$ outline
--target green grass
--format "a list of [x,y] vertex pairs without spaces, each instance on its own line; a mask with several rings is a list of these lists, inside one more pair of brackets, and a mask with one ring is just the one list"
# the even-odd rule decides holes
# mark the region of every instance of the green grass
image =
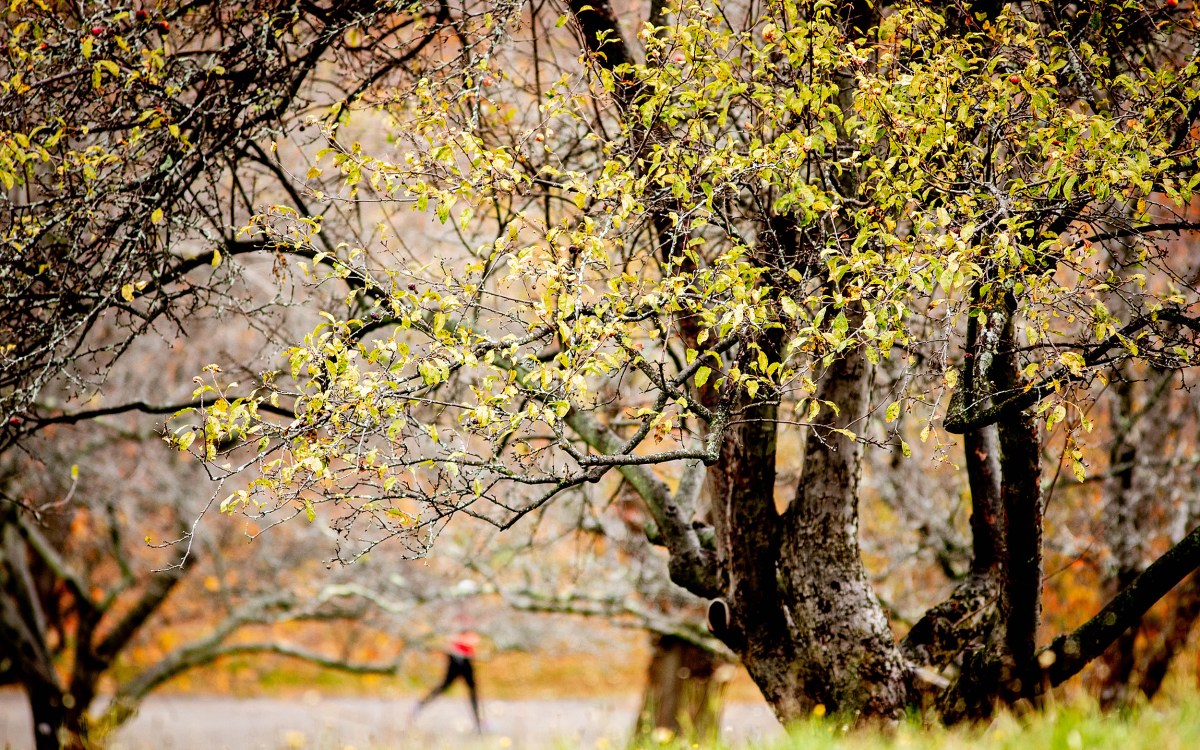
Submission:
[[1200,701],[1200,696],[1172,706],[1145,706],[1119,713],[1102,714],[1092,705],[1051,706],[1042,711],[1023,715],[1003,714],[987,725],[951,728],[925,727],[911,722],[889,729],[866,729],[847,731],[834,723],[816,721],[794,727],[785,741],[756,746],[754,750],[950,750],[1192,750],[1200,747]]

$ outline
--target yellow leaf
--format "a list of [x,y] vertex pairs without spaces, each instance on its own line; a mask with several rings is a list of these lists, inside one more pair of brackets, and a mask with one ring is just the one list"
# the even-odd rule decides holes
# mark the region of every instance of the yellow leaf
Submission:
[[1082,356],[1074,352],[1063,352],[1060,356],[1060,360],[1070,371],[1074,375],[1079,376],[1087,363]]
[[1072,462],[1073,474],[1078,482],[1084,482],[1086,479],[1086,474],[1085,467],[1082,462],[1076,460]]
[[133,284],[127,283],[121,287],[121,295],[124,300],[128,301],[132,301],[134,297],[135,288]]
[[161,207],[155,209],[151,214],[150,218],[152,223],[156,225],[161,223],[163,219],[163,211]]
[[188,449],[195,439],[195,431],[188,431],[179,437],[177,446],[180,451],[186,451]]
[[892,403],[887,407],[885,415],[885,421],[889,423],[894,421],[899,417],[901,409],[901,404],[897,401]]
[[219,249],[214,248],[212,261],[211,262],[212,267],[217,267],[221,264],[222,260],[222,256]]

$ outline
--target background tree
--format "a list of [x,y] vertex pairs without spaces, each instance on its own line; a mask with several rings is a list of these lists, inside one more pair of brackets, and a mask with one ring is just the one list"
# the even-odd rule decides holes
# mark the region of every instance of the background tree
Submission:
[[[1156,552],[1172,545],[1197,524],[1197,510],[1194,498],[1196,449],[1194,442],[1196,411],[1195,399],[1175,373],[1124,367],[1112,374],[1104,402],[1107,407],[1107,461],[1097,461],[1089,474],[1090,483],[1077,486],[1080,494],[1099,491],[1104,511],[1096,535],[1105,541],[1097,551],[1085,550],[1073,553],[1094,566],[1109,595],[1115,595],[1147,568]],[[1140,695],[1150,699],[1159,691],[1173,658],[1182,652],[1199,613],[1195,576],[1190,576],[1178,588],[1167,607],[1158,607],[1120,637],[1104,654],[1095,678],[1102,706],[1126,705]]]
[[[382,578],[358,570],[352,583],[341,569],[326,573],[317,561],[302,556],[315,540],[283,539],[271,547],[246,545],[243,531],[231,528],[193,535],[185,546],[167,542],[188,535],[199,511],[193,486],[204,479],[194,471],[161,471],[156,465],[160,457],[137,440],[113,435],[113,430],[94,428],[63,431],[28,447],[38,457],[6,458],[4,470],[3,554],[0,558],[0,654],[4,681],[18,683],[29,695],[37,748],[99,747],[135,713],[142,698],[185,672],[235,655],[276,654],[358,674],[393,674],[399,662],[366,663],[351,650],[329,652],[280,639],[277,627],[283,623],[335,623],[350,644],[359,622],[379,617],[378,599],[397,600]],[[144,651],[170,631],[184,635],[179,644],[165,649],[158,658],[131,660],[130,652]],[[304,536],[323,538],[316,526],[301,532]],[[153,549],[137,533],[155,541]]]
[[[1089,623],[1040,647],[1044,507],[1040,432],[1067,427],[1061,455],[1070,474],[1086,479],[1083,449],[1095,387],[1125,361],[1183,372],[1195,356],[1193,261],[1162,240],[1195,227],[1177,212],[1193,198],[1197,84],[1192,15],[1143,3],[976,5],[781,2],[733,7],[690,2],[652,8],[636,51],[611,4],[571,4],[557,23],[506,4],[481,17],[457,8],[447,19],[466,53],[406,87],[373,90],[357,108],[387,112],[399,145],[394,156],[370,154],[331,123],[319,167],[343,174],[347,199],[391,200],[433,215],[471,251],[438,252],[434,263],[406,261],[401,238],[384,235],[321,256],[362,289],[286,355],[289,366],[248,395],[213,377],[198,423],[177,426],[175,443],[256,477],[221,507],[314,516],[324,503],[356,555],[395,537],[425,545],[452,513],[467,513],[507,528],[563,492],[619,473],[645,498],[669,555],[672,580],[711,602],[713,632],[739,655],[782,720],[804,717],[817,708],[866,717],[892,717],[932,692],[946,719],[986,714],[996,702],[1033,698],[1076,673],[1200,562],[1200,532],[1193,531],[1126,585]],[[916,420],[920,440],[945,445],[946,433],[961,434],[973,509],[971,574],[897,644],[863,565],[858,537],[861,455],[873,420],[892,425],[880,446],[908,453],[904,425]],[[321,220],[273,210],[255,219],[257,237],[293,251],[316,251]],[[786,438],[803,444],[803,468],[789,488],[777,483],[778,445]],[[875,369],[895,356],[909,368],[893,394],[875,401],[870,386]],[[296,419],[279,421],[258,410],[265,403],[289,403]],[[953,662],[964,666],[947,686],[935,673]],[[711,509],[696,508],[702,485],[712,493]]]
[[[302,130],[309,111],[324,112],[368,80],[385,77],[403,63],[406,53],[377,43],[392,30],[388,3],[160,3],[144,8],[99,0],[68,5],[18,2],[6,8],[0,104],[8,114],[0,128],[0,392],[0,458],[6,470],[2,512],[6,679],[20,681],[29,693],[39,748],[98,742],[125,719],[145,694],[181,672],[231,653],[284,652],[350,667],[352,660],[264,643],[231,643],[257,624],[364,614],[362,593],[329,601],[320,585],[259,591],[244,582],[231,592],[212,568],[227,561],[230,533],[219,543],[192,532],[205,497],[184,497],[202,483],[168,461],[122,487],[88,472],[115,458],[126,472],[157,460],[140,423],[126,421],[121,414],[168,414],[186,403],[198,363],[146,340],[199,335],[220,346],[230,371],[255,371],[255,356],[246,356],[247,333],[259,346],[286,329],[281,311],[288,303],[287,260],[255,243],[237,241],[236,228],[260,201],[293,197],[284,157],[267,149],[269,139]],[[193,569],[222,596],[194,583],[215,629],[117,686],[108,681],[144,632],[171,628],[172,591],[189,590]],[[157,540],[183,539],[171,556],[154,560],[136,549],[154,524]],[[235,334],[204,323],[236,313],[247,327]],[[74,452],[81,434],[92,440],[87,450],[117,452],[90,462]],[[102,715],[94,715],[96,693],[105,685],[117,694]],[[67,466],[84,466],[80,488],[61,486]],[[346,66],[337,81],[320,81],[316,73],[330,63]],[[149,363],[154,377],[130,378],[130,351],[134,370]],[[148,484],[150,474],[160,478],[167,492]],[[396,22],[422,23],[419,13]],[[63,425],[93,424],[76,433]],[[182,375],[183,394],[170,375]],[[187,553],[190,568],[175,559]],[[256,561],[270,569],[265,553]]]

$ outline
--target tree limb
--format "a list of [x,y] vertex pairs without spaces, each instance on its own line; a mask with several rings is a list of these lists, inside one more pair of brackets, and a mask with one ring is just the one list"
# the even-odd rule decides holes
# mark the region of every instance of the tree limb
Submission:
[[1052,687],[1059,685],[1079,672],[1083,667],[1102,654],[1107,647],[1128,628],[1137,623],[1150,608],[1186,577],[1200,567],[1200,525],[1170,550],[1161,556],[1088,621],[1070,633],[1060,636],[1038,654],[1042,664],[1050,664],[1044,668],[1045,681]]
[[[979,408],[976,404],[977,398],[975,394],[964,394],[962,408],[948,412],[943,423],[946,430],[955,435],[996,423],[1010,415],[1031,406],[1055,390],[1056,385],[1071,377],[1071,371],[1063,365],[1037,382],[1010,396],[987,408]],[[1087,350],[1083,355],[1084,367],[1091,367],[1101,363],[1112,349],[1153,323],[1161,321],[1174,323],[1200,333],[1200,321],[1185,314],[1180,309],[1165,309],[1146,314],[1133,319],[1120,330]]]
[[[670,573],[673,581],[700,596],[715,597],[719,592],[715,562],[711,553],[703,549],[691,522],[694,505],[680,502],[689,498],[672,496],[669,487],[643,464],[625,464],[616,468],[644,500],[661,531],[670,555]],[[620,450],[624,441],[588,412],[572,409],[564,418],[564,422],[586,443],[602,453]]]

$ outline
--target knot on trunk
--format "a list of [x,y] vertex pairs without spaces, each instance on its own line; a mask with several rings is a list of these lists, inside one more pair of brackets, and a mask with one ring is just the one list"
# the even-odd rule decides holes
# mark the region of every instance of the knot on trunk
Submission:
[[710,632],[736,653],[741,653],[745,645],[744,630],[738,621],[730,604],[723,599],[717,598],[710,602],[707,615],[707,625]]

